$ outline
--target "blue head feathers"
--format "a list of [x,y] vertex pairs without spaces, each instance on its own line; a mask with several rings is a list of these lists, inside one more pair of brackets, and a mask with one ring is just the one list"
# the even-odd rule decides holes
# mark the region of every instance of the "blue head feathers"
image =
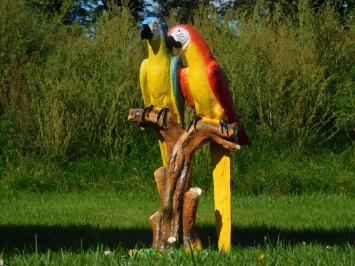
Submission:
[[156,17],[151,16],[146,18],[142,21],[141,26],[144,24],[150,25],[153,20],[154,22],[154,20],[158,22],[161,30],[162,36],[164,36],[166,39],[167,33],[167,27],[165,23],[165,22],[160,19]]

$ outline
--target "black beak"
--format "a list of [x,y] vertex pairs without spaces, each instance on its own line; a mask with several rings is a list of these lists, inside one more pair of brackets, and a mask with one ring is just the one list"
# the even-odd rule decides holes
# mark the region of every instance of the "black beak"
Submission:
[[153,36],[153,34],[151,30],[147,24],[143,24],[142,27],[141,34],[141,38],[144,39],[148,39],[148,40],[152,38]]
[[172,48],[172,47],[177,48],[182,48],[182,44],[180,42],[176,41],[175,40],[172,36],[168,36],[167,39],[168,46]]

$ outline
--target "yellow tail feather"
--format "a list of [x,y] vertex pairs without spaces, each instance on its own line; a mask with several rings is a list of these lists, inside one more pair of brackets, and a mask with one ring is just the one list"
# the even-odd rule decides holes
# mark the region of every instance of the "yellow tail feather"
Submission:
[[229,251],[231,247],[231,183],[230,185],[231,177],[231,163],[230,152],[219,145],[211,142],[210,148],[213,170],[214,195],[215,211],[217,232],[218,244],[218,249],[221,251]]

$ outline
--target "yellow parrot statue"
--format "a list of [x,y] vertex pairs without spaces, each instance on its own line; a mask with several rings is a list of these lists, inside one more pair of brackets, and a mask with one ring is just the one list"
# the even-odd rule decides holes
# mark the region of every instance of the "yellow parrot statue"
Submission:
[[[179,85],[179,76],[180,60],[178,56],[173,56],[173,47],[181,47],[181,44],[177,42],[171,37],[167,36],[167,29],[164,23],[159,19],[155,17],[148,17],[142,22],[141,33],[141,39],[147,39],[148,54],[148,58],[144,59],[140,68],[140,85],[145,106],[142,119],[145,115],[155,107],[161,109],[158,115],[158,121],[161,116],[164,122],[167,111],[176,116],[179,122],[183,125],[184,109],[184,98],[181,93]],[[167,149],[166,144],[163,140],[159,140],[160,149],[163,162],[163,166],[167,166],[169,155]]]

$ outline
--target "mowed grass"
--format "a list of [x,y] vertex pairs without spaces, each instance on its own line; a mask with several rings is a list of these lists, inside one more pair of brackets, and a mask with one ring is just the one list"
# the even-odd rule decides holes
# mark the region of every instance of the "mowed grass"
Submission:
[[8,258],[9,265],[354,265],[354,248],[349,245],[337,247],[327,247],[313,244],[309,245],[303,244],[292,246],[287,246],[280,244],[275,246],[270,245],[260,248],[256,247],[240,248],[241,247],[233,248],[229,254],[222,254],[214,250],[206,249],[199,253],[193,254],[186,252],[176,250],[160,255],[151,256],[145,255],[130,256],[121,248],[115,249],[108,254],[104,256],[106,250],[102,247],[79,252],[68,251],[39,253],[31,254],[17,254]]
[[148,249],[151,242],[151,233],[147,218],[159,208],[159,201],[156,195],[133,193],[112,193],[96,192],[74,193],[38,193],[1,191],[0,196],[0,256],[5,263],[11,265],[117,265],[121,264],[134,265],[154,264],[163,265],[171,264],[224,265],[228,264],[249,265],[258,264],[303,265],[354,265],[355,219],[355,198],[348,195],[320,194],[293,196],[247,196],[233,195],[233,250],[228,254],[220,254],[216,248],[216,241],[212,195],[203,194],[198,210],[197,228],[206,249],[200,253],[192,255],[177,249],[159,256],[150,256],[147,251],[132,257],[128,255],[130,249]]

